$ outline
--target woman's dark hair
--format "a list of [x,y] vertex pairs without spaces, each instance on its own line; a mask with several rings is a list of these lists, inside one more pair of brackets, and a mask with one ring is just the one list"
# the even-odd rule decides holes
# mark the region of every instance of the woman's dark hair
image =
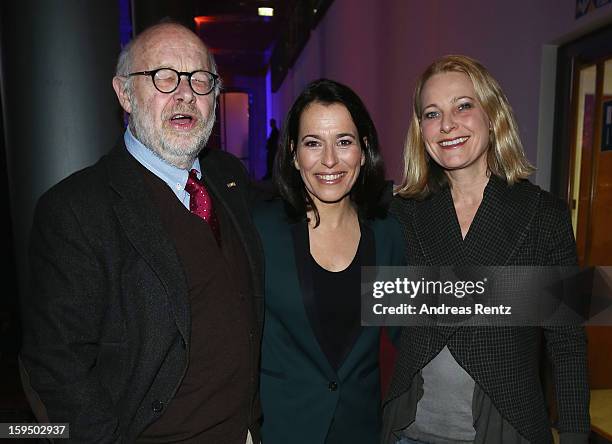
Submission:
[[308,211],[313,210],[315,217],[315,227],[320,223],[320,217],[316,206],[308,193],[299,171],[293,166],[297,148],[300,119],[305,109],[312,103],[319,103],[324,105],[339,104],[344,105],[350,114],[357,130],[359,141],[366,159],[358,177],[350,192],[350,199],[355,203],[360,218],[370,219],[384,215],[386,210],[383,205],[383,193],[386,183],[384,176],[384,164],[379,152],[378,137],[374,124],[363,102],[349,87],[329,79],[319,79],[308,84],[289,110],[284,124],[282,137],[274,167],[274,181],[278,191],[284,200],[286,209],[290,218],[295,221],[303,219]]

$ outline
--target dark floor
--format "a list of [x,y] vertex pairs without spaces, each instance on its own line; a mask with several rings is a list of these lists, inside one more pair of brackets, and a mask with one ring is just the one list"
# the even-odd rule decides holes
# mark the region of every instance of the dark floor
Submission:
[[[2,270],[3,274],[0,278],[3,285],[0,297],[0,423],[6,423],[33,422],[35,419],[29,407],[22,389],[17,362],[20,345],[21,332],[18,305],[18,298],[19,290],[17,280],[16,266],[14,257],[11,253],[13,249],[11,234],[11,229],[4,232],[9,254],[8,260]],[[40,441],[32,439],[25,440],[0,439],[0,443],[7,443],[24,442],[35,443]]]
[[[35,419],[30,409],[22,389],[17,362],[17,356],[19,348],[19,344],[20,332],[17,317],[16,310],[5,310],[0,312],[0,392],[0,423],[15,423],[34,422]],[[18,442],[35,443],[44,441],[32,439],[20,439]],[[17,442],[15,439],[0,439],[0,443],[13,443]]]
[[17,359],[15,355],[2,355],[0,358],[1,365],[0,372],[0,422],[29,422],[34,420],[33,416],[23,393],[19,376],[17,363]]

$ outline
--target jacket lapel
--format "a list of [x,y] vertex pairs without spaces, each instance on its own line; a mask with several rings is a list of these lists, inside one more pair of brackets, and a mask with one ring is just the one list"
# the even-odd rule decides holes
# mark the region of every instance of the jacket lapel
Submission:
[[[364,353],[363,348],[368,348],[372,344],[368,341],[360,340],[362,335],[371,334],[377,327],[371,328],[362,326],[347,343],[347,347],[344,352],[344,359],[341,363],[338,369],[338,375],[342,381],[347,378],[352,370],[361,364],[360,359],[362,359]],[[377,263],[377,251],[374,231],[369,221],[362,221],[360,224],[361,238],[358,252],[360,268],[367,266],[374,267]],[[355,303],[361,304],[361,293]],[[376,336],[378,339],[378,332]]]
[[534,193],[532,188],[525,187],[519,183],[509,188],[504,180],[492,175],[484,191],[482,202],[476,214],[465,239],[462,239],[461,232],[449,187],[426,200],[418,203],[413,214],[413,227],[426,262],[429,266],[484,265],[505,265],[520,246],[527,233],[536,210],[540,193]]
[[108,172],[110,179],[110,185],[120,197],[114,207],[117,218],[126,235],[136,249],[158,277],[164,286],[170,307],[178,329],[188,345],[190,337],[190,313],[187,298],[187,284],[174,246],[164,230],[157,210],[154,205],[137,168],[136,162],[127,151],[123,145],[115,148],[109,156]]
[[[457,266],[464,265],[467,260],[464,250],[464,242],[454,206],[450,189],[447,187],[425,200],[418,203],[413,214],[413,225],[423,255],[427,266]],[[429,356],[435,356],[444,346],[460,326],[447,326],[425,327],[429,329],[428,340]],[[440,279],[439,275],[428,277],[434,279]]]
[[305,220],[290,225],[298,278],[305,312],[310,326],[312,330],[316,345],[316,350],[312,350],[317,354],[320,368],[325,375],[327,379],[332,380],[336,373],[330,364],[321,346],[321,338],[323,337],[317,321],[312,278],[309,249],[308,225]]
[[460,229],[449,188],[446,188],[427,199],[418,203],[416,209],[413,213],[413,226],[427,265],[432,266],[455,265],[464,264],[466,260],[463,250],[463,241]]
[[251,271],[253,288],[259,298],[263,296],[259,293],[263,285],[263,254],[258,235],[253,224],[245,222],[252,219],[244,197],[245,191],[238,188],[246,185],[239,182],[238,178],[232,176],[223,165],[219,165],[212,156],[207,156],[206,151],[200,159],[202,171],[202,178],[208,190],[215,199],[215,204],[221,204],[225,212],[229,217],[240,237]]
[[469,265],[505,266],[523,242],[531,225],[539,199],[540,193],[534,193],[532,188],[524,187],[520,182],[509,188],[506,182],[496,176],[492,175],[485,189],[482,202],[464,242],[464,251]]

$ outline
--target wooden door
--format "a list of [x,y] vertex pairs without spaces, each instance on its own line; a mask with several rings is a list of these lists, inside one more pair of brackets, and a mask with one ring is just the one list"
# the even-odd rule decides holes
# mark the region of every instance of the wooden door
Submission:
[[[575,67],[572,128],[573,140],[570,161],[569,196],[580,264],[586,266],[612,266],[612,54],[591,63],[577,63]],[[612,327],[604,325],[590,325],[586,328],[589,339],[589,360],[590,382],[592,389],[612,388]],[[602,269],[604,279],[612,283],[612,271]]]

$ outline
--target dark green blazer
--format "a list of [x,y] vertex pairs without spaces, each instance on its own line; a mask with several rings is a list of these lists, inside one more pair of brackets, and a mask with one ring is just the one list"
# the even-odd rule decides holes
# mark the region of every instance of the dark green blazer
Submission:
[[[381,424],[380,405],[379,347],[380,327],[363,327],[352,348],[336,372],[330,364],[317,339],[313,308],[312,287],[309,277],[308,244],[301,241],[297,231],[307,229],[306,222],[291,223],[287,220],[281,201],[261,205],[256,211],[254,219],[264,246],[266,270],[265,277],[265,316],[261,363],[261,396],[263,412],[262,439],[265,444],[288,443],[296,444],[339,443],[374,443],[379,441]],[[362,222],[362,243],[365,235],[370,240],[364,256],[359,257],[363,265],[405,265],[401,230],[395,218]],[[355,294],[355,303],[360,305],[360,296]]]

